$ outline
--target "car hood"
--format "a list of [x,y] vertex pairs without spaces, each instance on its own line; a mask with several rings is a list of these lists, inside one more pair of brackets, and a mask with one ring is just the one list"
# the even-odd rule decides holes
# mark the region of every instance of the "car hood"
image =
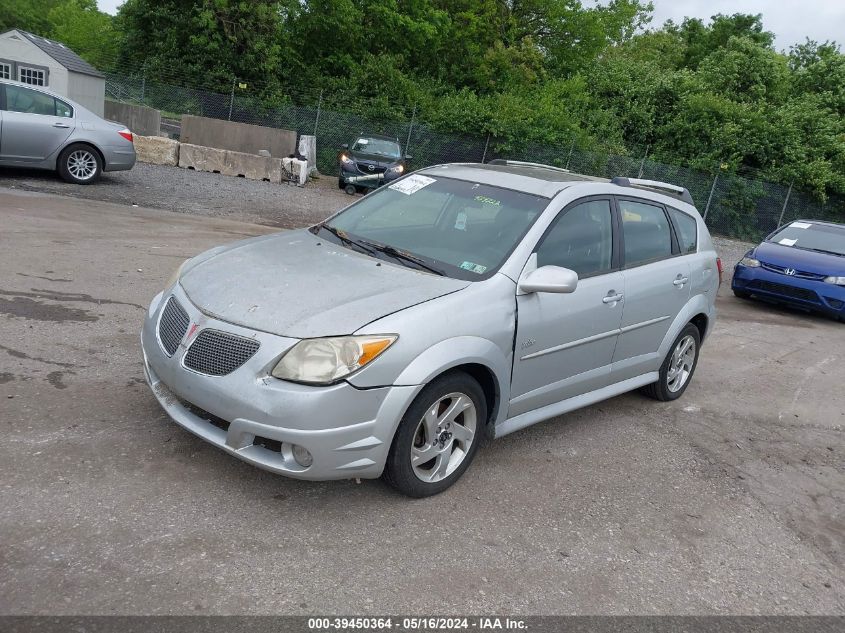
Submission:
[[762,262],[795,269],[801,271],[824,275],[838,276],[845,275],[845,257],[817,252],[778,244],[771,242],[763,242],[756,248],[754,257]]
[[199,257],[199,263],[189,263],[179,282],[192,302],[207,315],[238,325],[287,337],[302,338],[350,334],[378,318],[466,287],[470,282],[443,277],[393,264],[347,249],[327,240],[318,238],[306,229],[247,240]]

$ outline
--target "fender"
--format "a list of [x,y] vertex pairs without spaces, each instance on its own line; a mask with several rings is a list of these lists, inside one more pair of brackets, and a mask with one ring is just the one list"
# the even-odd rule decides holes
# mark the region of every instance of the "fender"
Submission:
[[414,392],[414,397],[427,384],[437,376],[457,366],[468,364],[477,364],[486,367],[493,375],[498,391],[498,412],[493,424],[500,422],[507,415],[507,406],[503,406],[510,400],[510,381],[511,361],[496,344],[484,338],[472,336],[462,336],[444,340],[427,349],[408,364],[398,377],[394,384],[398,386],[414,385],[420,387]]
[[715,320],[715,308],[712,307],[709,301],[709,295],[703,294],[698,294],[689,300],[675,318],[659,348],[658,354],[661,364],[668,353],[670,347],[685,326],[695,317],[699,314],[703,314],[707,316],[708,322],[706,332],[702,338],[702,342],[712,330],[713,324]]

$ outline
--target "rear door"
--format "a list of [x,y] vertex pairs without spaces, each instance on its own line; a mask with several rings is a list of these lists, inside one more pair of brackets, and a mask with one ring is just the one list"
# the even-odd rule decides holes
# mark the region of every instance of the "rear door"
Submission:
[[7,163],[27,164],[41,162],[57,151],[71,134],[75,125],[73,109],[70,105],[43,92],[19,86],[5,84],[5,108],[3,114],[3,127],[0,139],[0,159]]
[[620,220],[623,258],[624,302],[620,335],[614,352],[612,373],[614,383],[658,369],[662,361],[658,356],[658,350],[676,316],[690,298],[690,257],[683,256],[666,208],[662,205],[652,201],[623,197],[617,197],[617,206]]

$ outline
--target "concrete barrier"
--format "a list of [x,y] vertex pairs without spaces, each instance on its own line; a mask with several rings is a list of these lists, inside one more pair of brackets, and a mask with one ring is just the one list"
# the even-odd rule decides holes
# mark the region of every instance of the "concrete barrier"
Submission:
[[281,183],[282,163],[281,159],[194,145],[186,143],[180,143],[178,165],[182,168],[219,173],[224,175],[247,178],[257,180],[264,180],[275,183]]
[[134,135],[134,145],[138,161],[153,164],[173,166],[177,166],[179,159],[179,142],[167,138],[156,136],[144,136]]
[[180,139],[183,143],[227,150],[249,154],[257,155],[260,150],[268,150],[273,157],[279,158],[288,156],[294,153],[296,148],[296,131],[272,128],[189,115],[182,115]]
[[128,104],[106,100],[104,104],[104,119],[121,123],[127,127],[135,134],[146,136],[158,136],[160,132],[161,118],[159,111],[145,106]]

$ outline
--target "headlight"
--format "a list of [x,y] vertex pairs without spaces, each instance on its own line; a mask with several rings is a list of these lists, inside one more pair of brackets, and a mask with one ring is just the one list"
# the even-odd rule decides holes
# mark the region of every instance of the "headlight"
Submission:
[[845,286],[845,276],[829,276],[824,279],[824,282],[841,286]]
[[386,171],[388,171],[392,173],[401,174],[404,172],[404,166],[400,164],[401,165],[396,165],[391,167]]
[[166,290],[170,288],[177,283],[180,277],[182,270],[189,260],[185,260],[174,272],[170,277],[165,285],[164,290]]
[[760,267],[760,261],[747,256],[742,258],[739,264],[748,267]]
[[349,165],[353,164],[353,160],[347,155],[345,154],[341,154],[340,159],[342,163]]
[[320,338],[302,340],[287,351],[271,372],[273,376],[285,380],[314,384],[329,384],[344,378],[372,361],[380,355],[397,340],[398,335],[364,335]]

